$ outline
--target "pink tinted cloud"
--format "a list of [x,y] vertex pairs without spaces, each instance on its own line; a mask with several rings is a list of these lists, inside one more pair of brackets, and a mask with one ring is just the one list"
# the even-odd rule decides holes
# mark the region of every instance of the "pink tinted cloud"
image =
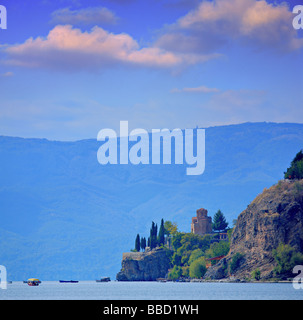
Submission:
[[129,35],[125,33],[115,34],[109,32],[100,27],[95,27],[89,32],[84,32],[69,25],[58,25],[51,30],[46,38],[40,37],[35,39],[31,38],[26,41],[22,44],[8,46],[4,49],[8,56],[8,63],[26,67],[44,67],[54,69],[68,69],[72,71],[80,69],[97,69],[113,65],[121,64],[135,66],[151,67],[170,68],[182,65],[188,65],[206,61],[219,57],[214,54],[205,55],[201,54],[179,54],[155,47],[140,48],[138,43]]
[[295,50],[303,46],[303,40],[297,37],[297,33],[292,26],[293,15],[290,8],[284,3],[277,5],[268,3],[264,0],[215,0],[213,1],[202,1],[198,7],[176,21],[176,23],[166,28],[162,36],[157,40],[157,45],[166,49],[187,52],[207,52],[215,50],[227,43],[234,40],[239,40],[243,43],[255,47],[266,49],[270,48],[277,49],[284,51],[290,51]]

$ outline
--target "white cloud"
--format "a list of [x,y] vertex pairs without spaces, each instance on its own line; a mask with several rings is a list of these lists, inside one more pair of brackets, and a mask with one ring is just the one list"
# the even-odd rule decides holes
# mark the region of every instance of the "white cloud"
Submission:
[[189,87],[180,89],[176,88],[172,89],[171,92],[172,93],[179,93],[183,92],[194,93],[210,93],[219,92],[220,90],[216,88],[209,88],[205,86],[201,86],[197,87]]
[[69,8],[64,8],[56,10],[52,14],[52,22],[56,24],[61,24],[82,25],[93,25],[114,24],[117,22],[117,18],[113,12],[108,9],[104,7],[89,7],[89,8],[73,10]]
[[[239,119],[242,117],[243,121],[248,121],[244,119],[250,119],[253,121],[260,121],[265,114],[270,111],[263,107],[266,101],[267,92],[262,90],[249,90],[241,89],[239,90],[229,90],[223,91],[217,94],[212,96],[210,100],[203,106],[210,110],[211,110],[217,114],[227,118],[233,119],[236,114]],[[272,109],[269,110],[272,112]]]
[[[205,62],[223,56],[216,52],[225,45],[234,41],[254,48],[275,50],[282,51],[295,50],[303,46],[303,39],[297,38],[297,33],[292,26],[293,15],[285,4],[276,5],[270,4],[263,0],[216,0],[212,1],[202,1],[196,9],[191,11],[171,25],[165,27],[162,33],[153,45],[148,47],[141,47],[135,39],[126,33],[115,34],[107,31],[101,27],[97,26],[88,31],[83,31],[70,25],[58,25],[53,28],[46,37],[31,38],[20,44],[2,46],[1,50],[7,54],[6,63],[18,66],[44,68],[63,71],[94,70],[93,71],[118,65],[125,65],[135,67],[167,68],[179,70],[187,66]],[[53,13],[53,18],[56,22],[79,24],[87,24],[100,20],[112,22],[117,18],[107,9],[99,7],[96,11],[91,8],[72,10],[68,8],[58,10]]]
[[120,64],[135,66],[170,68],[183,65],[188,65],[206,61],[219,57],[215,54],[188,54],[176,53],[155,47],[140,48],[138,43],[132,37],[125,33],[117,34],[110,33],[100,27],[95,27],[89,32],[84,32],[69,25],[60,25],[55,27],[51,30],[46,38],[39,37],[35,39],[31,38],[26,41],[22,44],[13,45],[4,47],[4,51],[8,54],[8,59],[7,63],[27,67],[42,67],[46,68],[72,71],[84,69],[90,69],[95,70],[109,66]]
[[0,74],[1,77],[12,77],[14,75],[13,72],[7,71],[9,72],[6,72],[2,74]]
[[269,48],[282,50],[295,50],[303,46],[303,39],[299,39],[296,32],[292,26],[293,15],[286,4],[284,3],[278,5],[270,4],[263,0],[258,1],[254,0],[216,0],[212,1],[202,1],[198,7],[179,19],[176,23],[167,27],[157,42],[157,46],[170,50],[182,52],[209,52],[215,50],[232,41],[238,40],[244,44],[260,48]]

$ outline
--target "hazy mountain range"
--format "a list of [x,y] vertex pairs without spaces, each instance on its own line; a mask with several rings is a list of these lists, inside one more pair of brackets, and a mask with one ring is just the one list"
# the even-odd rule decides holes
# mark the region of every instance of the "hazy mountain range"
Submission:
[[100,165],[97,160],[97,153],[100,143],[96,139],[67,142],[50,141],[45,139],[28,139],[0,136],[0,215],[1,219],[0,232],[0,264],[6,266],[9,279],[18,280],[36,277],[46,280],[68,279],[89,280],[107,276],[114,278],[120,267],[122,252],[129,251],[134,245],[136,234],[148,237],[152,220],[160,224],[160,219],[176,221],[180,230],[189,232],[191,220],[197,208],[205,207],[212,217],[218,209],[222,210],[230,224],[256,195],[282,178],[284,172],[297,152],[303,148],[303,124],[247,123],[243,124],[206,128],[206,168],[204,174],[199,176],[187,176],[185,172],[186,165]]

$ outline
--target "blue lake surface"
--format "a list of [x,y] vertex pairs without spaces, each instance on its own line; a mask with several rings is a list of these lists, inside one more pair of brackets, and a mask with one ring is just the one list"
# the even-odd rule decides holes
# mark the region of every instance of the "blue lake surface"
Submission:
[[198,300],[243,300],[247,299],[254,300],[303,300],[303,289],[294,289],[291,283],[185,283],[169,282],[165,283],[151,282],[120,282],[114,281],[106,283],[97,283],[93,281],[81,281],[75,284],[67,283],[63,284],[55,281],[43,281],[38,287],[31,287],[21,282],[15,282],[8,284],[6,290],[0,289],[0,300],[105,300]]

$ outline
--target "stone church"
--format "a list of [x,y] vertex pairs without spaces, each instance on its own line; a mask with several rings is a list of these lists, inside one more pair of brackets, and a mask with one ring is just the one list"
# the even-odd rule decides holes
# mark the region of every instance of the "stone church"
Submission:
[[212,218],[208,216],[207,215],[208,211],[206,209],[202,208],[196,211],[196,217],[193,217],[192,219],[191,228],[191,232],[195,234],[201,235],[203,236],[207,234],[211,234],[212,232]]

